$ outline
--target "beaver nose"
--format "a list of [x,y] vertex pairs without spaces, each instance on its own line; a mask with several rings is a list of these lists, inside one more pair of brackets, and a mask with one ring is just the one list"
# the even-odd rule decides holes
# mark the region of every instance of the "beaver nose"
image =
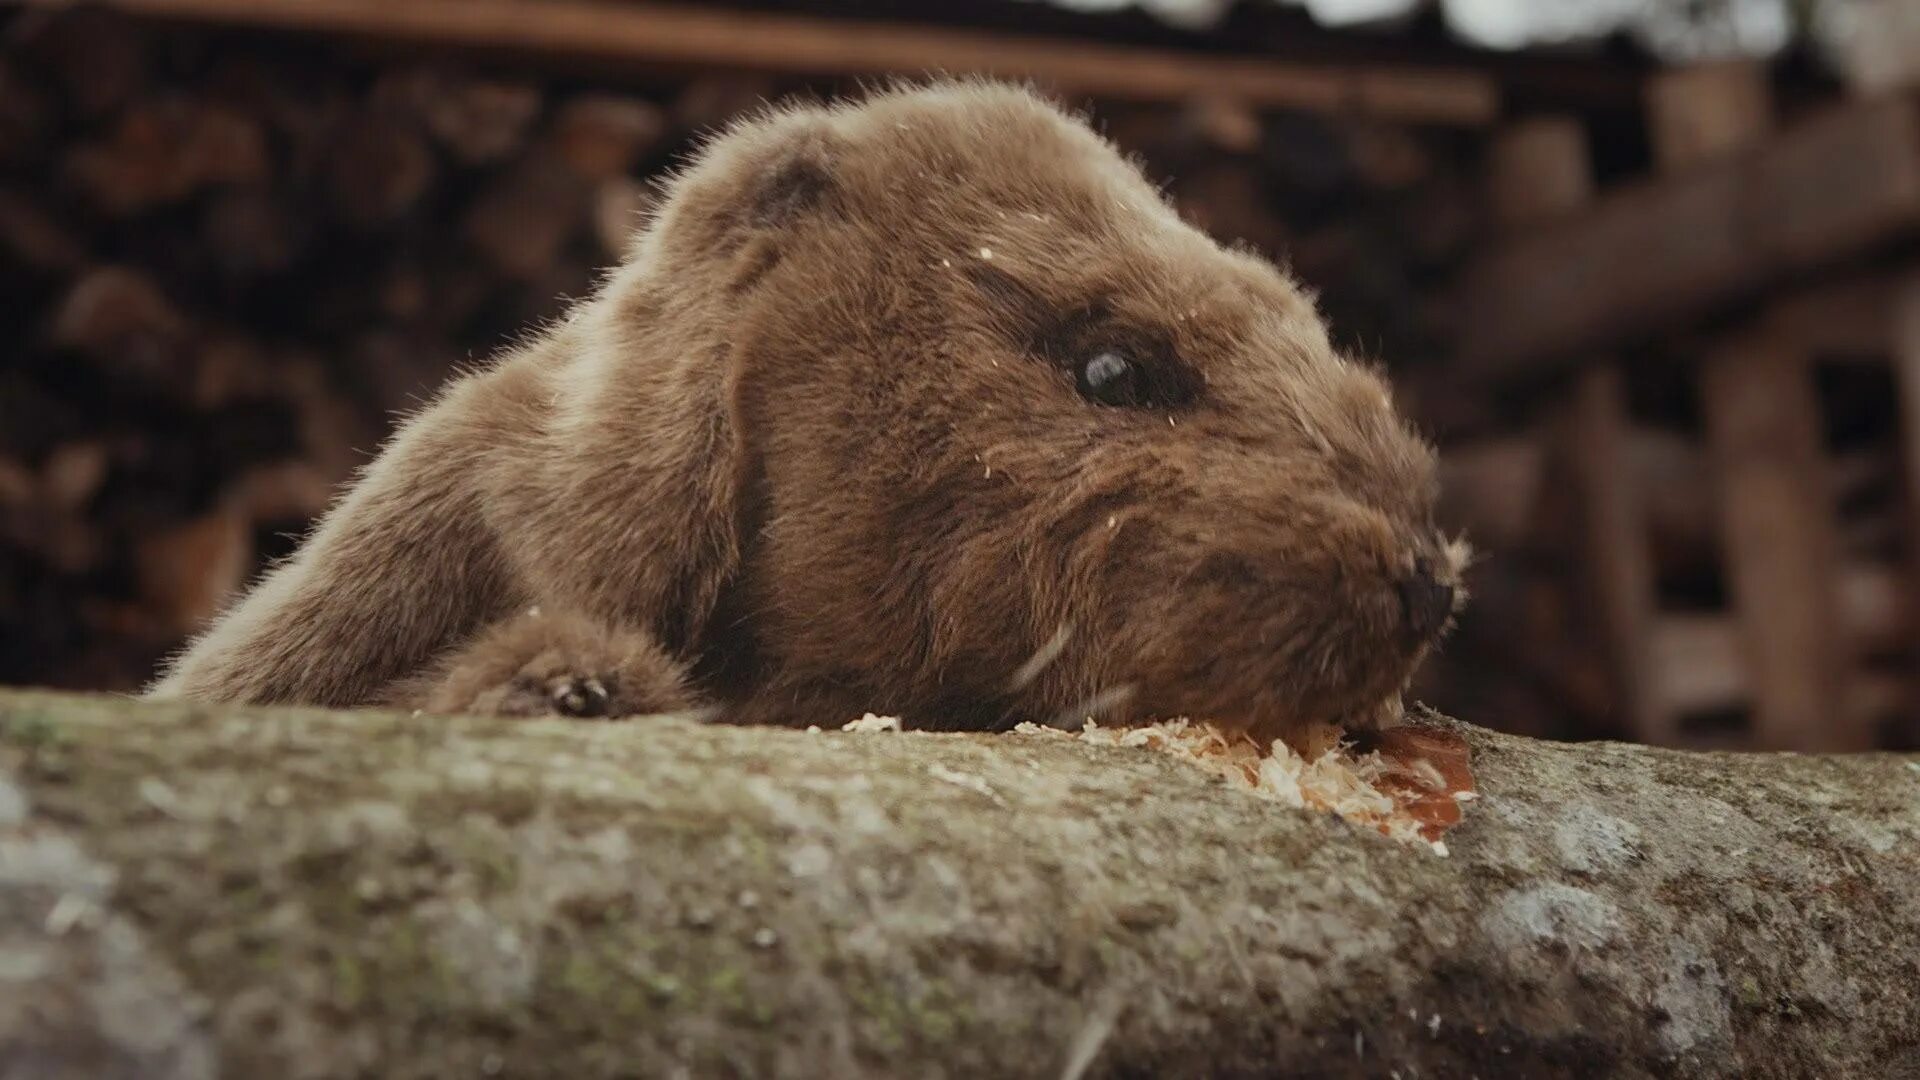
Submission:
[[1424,558],[1416,560],[1412,575],[1399,582],[1398,588],[1408,629],[1416,639],[1423,641],[1436,635],[1445,625],[1452,613],[1455,593],[1451,585],[1436,580],[1431,562]]

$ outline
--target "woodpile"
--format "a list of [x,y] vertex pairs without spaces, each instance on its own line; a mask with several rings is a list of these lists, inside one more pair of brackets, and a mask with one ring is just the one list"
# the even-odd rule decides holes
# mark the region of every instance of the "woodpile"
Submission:
[[[591,288],[597,271],[620,256],[651,200],[649,184],[699,133],[783,93],[852,91],[854,84],[747,71],[685,70],[617,83],[584,83],[539,70],[421,51],[404,60],[310,37],[150,24],[101,10],[7,10],[0,18],[0,332],[14,352],[0,374],[0,682],[129,689],[265,561],[281,555],[390,427],[458,364],[479,359]],[[1456,130],[1402,127],[1377,117],[1340,120],[1202,96],[1189,101],[1094,102],[1100,122],[1208,229],[1288,257],[1357,352],[1388,359],[1438,354],[1423,298],[1443,281],[1476,230],[1471,139]]]
[[1525,425],[1453,453],[1452,515],[1494,541],[1500,585],[1472,618],[1492,628],[1525,625],[1540,636],[1506,638],[1526,669],[1544,673],[1547,697],[1586,704],[1597,730],[1662,744],[1848,750],[1920,741],[1914,511],[1920,500],[1920,337],[1906,319],[1920,304],[1911,240],[1920,229],[1920,141],[1910,98],[1827,104],[1780,125],[1764,69],[1729,63],[1668,73],[1649,80],[1645,120],[1657,172],[1611,191],[1594,191],[1583,128],[1569,117],[1526,120],[1498,136],[1489,159],[1489,200],[1510,236],[1470,262],[1452,292],[1461,321],[1459,369],[1487,398],[1531,382]]
[[131,688],[267,559],[281,554],[384,433],[393,415],[413,407],[462,359],[483,356],[523,322],[549,315],[622,248],[647,198],[634,169],[658,167],[689,135],[667,101],[616,93],[557,92],[538,83],[433,63],[377,66],[285,41],[227,42],[208,32],[162,31],[98,11],[8,13],[0,25],[0,285],[10,300],[0,320],[12,351],[0,378],[0,681]]

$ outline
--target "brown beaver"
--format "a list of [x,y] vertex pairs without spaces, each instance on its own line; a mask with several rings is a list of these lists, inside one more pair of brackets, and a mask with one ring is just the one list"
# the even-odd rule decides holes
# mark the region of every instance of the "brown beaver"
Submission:
[[[461,377],[407,423],[309,539],[180,657],[154,693],[210,700],[356,705],[380,701],[525,712],[544,694],[556,712],[648,711],[708,701],[739,721],[828,723],[874,710],[927,726],[985,728],[1097,709],[1124,716],[1188,714],[1277,733],[1306,720],[1365,718],[1396,696],[1459,604],[1460,550],[1435,531],[1435,458],[1395,412],[1381,378],[1336,353],[1306,293],[1266,260],[1219,245],[1180,220],[1146,179],[1089,128],[1020,88],[950,83],[881,92],[858,104],[777,110],[716,137],[676,179],[626,263],[561,322],[484,370]],[[602,704],[577,685],[607,675],[623,689]]]

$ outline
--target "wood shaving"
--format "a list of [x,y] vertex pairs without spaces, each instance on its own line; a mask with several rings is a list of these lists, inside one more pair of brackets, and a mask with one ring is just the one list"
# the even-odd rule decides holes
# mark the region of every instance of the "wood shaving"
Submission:
[[900,717],[888,716],[881,716],[870,712],[857,719],[848,722],[841,727],[841,731],[860,733],[897,732],[902,731],[902,723]]
[[1443,857],[1449,852],[1440,834],[1461,819],[1460,804],[1476,797],[1463,743],[1455,736],[1435,728],[1405,727],[1386,733],[1382,749],[1357,754],[1337,726],[1312,727],[1294,739],[1297,746],[1275,739],[1265,751],[1250,736],[1181,718],[1134,727],[1104,728],[1089,720],[1078,734],[1029,723],[1017,726],[1017,733],[1077,738],[1098,745],[1134,747],[1164,752],[1219,776],[1238,789],[1291,807],[1332,813],[1401,842],[1422,846]]
[[[1377,737],[1378,748],[1360,753],[1337,724],[1312,725],[1265,748],[1245,733],[1225,730],[1208,723],[1179,718],[1136,726],[1104,728],[1089,718],[1078,733],[1026,722],[1014,728],[1016,734],[1074,738],[1096,745],[1140,748],[1167,754],[1220,777],[1235,788],[1290,807],[1330,813],[1404,843],[1424,847],[1442,857],[1449,853],[1441,835],[1462,819],[1462,806],[1478,797],[1468,762],[1467,747],[1460,737],[1438,727],[1410,723],[1389,729]],[[901,718],[868,713],[841,726],[842,731],[857,733],[901,732]],[[932,766],[934,777],[978,790],[998,801],[999,796],[979,778]]]

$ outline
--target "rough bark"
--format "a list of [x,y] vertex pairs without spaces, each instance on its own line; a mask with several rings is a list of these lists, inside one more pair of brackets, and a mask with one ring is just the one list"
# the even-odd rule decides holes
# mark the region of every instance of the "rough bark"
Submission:
[[14,692],[0,696],[0,1077],[384,1076],[833,1075],[1291,1074],[1337,1076],[1920,1076],[1920,759],[1690,754],[1618,745],[1541,743],[1458,726],[1472,746],[1481,791],[1443,857],[1230,790],[1168,756],[1037,737],[818,733],[702,727],[668,718],[615,725],[458,721],[282,709],[226,709]]

